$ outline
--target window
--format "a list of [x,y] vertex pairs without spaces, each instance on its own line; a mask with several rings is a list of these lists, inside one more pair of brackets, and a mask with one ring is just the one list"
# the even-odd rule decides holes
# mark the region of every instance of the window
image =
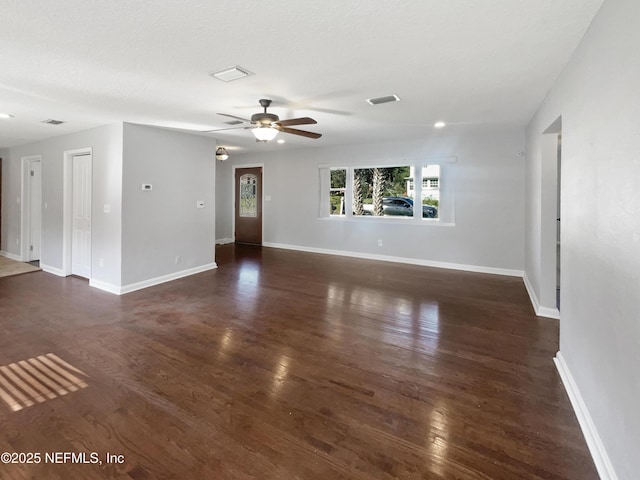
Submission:
[[413,217],[412,202],[407,202],[407,181],[410,171],[410,166],[358,168],[353,169],[353,183],[352,187],[353,197],[353,216],[392,216]]
[[245,174],[240,177],[240,200],[239,217],[257,217],[257,203],[256,199],[257,189],[257,176],[253,174]]
[[440,165],[424,165],[422,168],[422,184],[423,188],[421,193],[423,213],[423,218],[439,218],[440,190]]
[[[424,189],[437,189],[439,184],[439,179],[437,178],[423,178],[422,183],[423,190]],[[411,185],[413,185],[413,180],[411,180]]]
[[438,158],[439,163],[374,166],[320,166],[320,218],[329,218],[362,219],[362,221],[399,221],[414,224],[430,224],[455,225],[454,196],[455,191],[453,181],[455,157]]
[[346,180],[346,169],[342,168],[337,168],[335,169],[330,169],[330,188],[329,197],[330,207],[329,211],[331,216],[345,216],[345,202]]

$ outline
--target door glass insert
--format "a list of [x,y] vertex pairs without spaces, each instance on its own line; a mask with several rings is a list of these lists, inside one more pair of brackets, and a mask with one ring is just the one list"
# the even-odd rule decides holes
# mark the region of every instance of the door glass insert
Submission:
[[253,174],[245,174],[240,177],[240,200],[239,217],[257,217],[257,176]]

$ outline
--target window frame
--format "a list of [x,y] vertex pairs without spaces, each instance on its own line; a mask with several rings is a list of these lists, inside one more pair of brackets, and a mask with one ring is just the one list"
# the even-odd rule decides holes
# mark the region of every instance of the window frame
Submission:
[[[455,226],[455,166],[458,157],[440,157],[415,160],[401,160],[390,162],[365,164],[361,163],[342,163],[320,164],[318,166],[320,173],[320,199],[319,220],[345,222],[365,222],[420,225],[429,226]],[[422,198],[422,181],[418,181],[414,178],[413,198],[414,202],[413,216],[377,216],[369,215],[359,216],[353,215],[353,183],[354,171],[358,169],[381,168],[389,168],[405,166],[412,168],[414,173],[419,172],[421,177],[423,167],[436,164],[440,166],[438,218],[422,218],[422,200],[416,204],[415,198]],[[331,215],[329,195],[330,187],[330,170],[341,169],[346,169],[345,215]]]

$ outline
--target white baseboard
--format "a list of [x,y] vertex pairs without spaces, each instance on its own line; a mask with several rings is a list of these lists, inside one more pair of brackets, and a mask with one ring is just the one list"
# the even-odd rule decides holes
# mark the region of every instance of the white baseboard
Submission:
[[233,243],[235,239],[231,238],[222,238],[216,240],[215,243],[219,245]]
[[40,264],[40,268],[45,272],[56,275],[62,277],[66,277],[65,272],[61,269],[54,267],[41,263]]
[[524,271],[523,278],[524,284],[531,301],[533,307],[536,315],[538,316],[555,319],[560,319],[560,311],[556,308],[541,307],[538,299],[527,275]]
[[0,255],[4,256],[12,260],[18,261],[22,261],[22,257],[19,255],[13,254],[9,252],[4,251],[0,251]]
[[98,280],[90,279],[89,284],[90,286],[113,294],[120,295],[122,294],[122,288],[117,285],[104,282]]
[[96,280],[90,280],[88,285],[115,294],[120,295],[132,292],[188,276],[217,268],[217,264],[213,262],[204,265],[164,275],[139,282],[133,283],[128,285],[120,286]]
[[489,267],[442,262],[411,258],[353,252],[292,245],[265,242],[261,245],[267,247],[285,249],[313,253],[317,253],[342,256],[399,263],[414,265],[466,271],[519,277],[522,277],[524,272],[520,270],[505,269]]
[[593,459],[601,480],[618,480],[617,476],[590,414],[574,379],[567,365],[561,352],[558,352],[553,360],[556,366],[566,390]]
[[536,313],[537,316],[555,319],[559,320],[560,318],[560,312],[557,308],[539,307]]

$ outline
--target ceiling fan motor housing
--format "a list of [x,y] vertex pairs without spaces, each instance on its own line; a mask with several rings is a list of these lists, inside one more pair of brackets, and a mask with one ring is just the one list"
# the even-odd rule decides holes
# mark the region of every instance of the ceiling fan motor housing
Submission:
[[276,114],[264,113],[257,113],[252,115],[251,120],[254,123],[258,123],[262,125],[270,126],[273,122],[278,122],[279,118]]

